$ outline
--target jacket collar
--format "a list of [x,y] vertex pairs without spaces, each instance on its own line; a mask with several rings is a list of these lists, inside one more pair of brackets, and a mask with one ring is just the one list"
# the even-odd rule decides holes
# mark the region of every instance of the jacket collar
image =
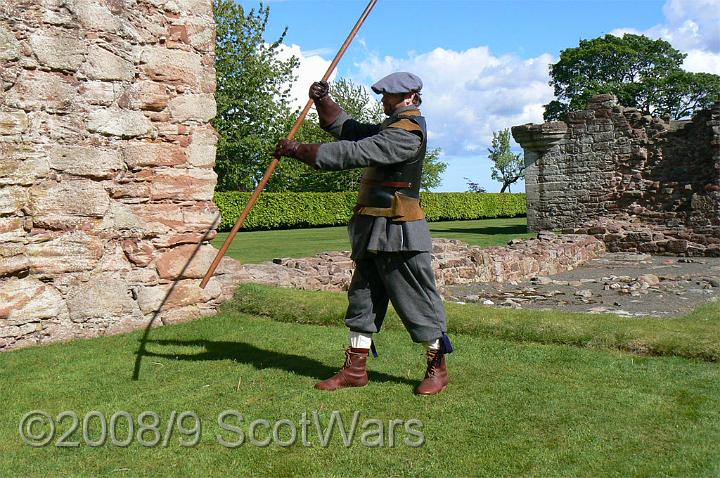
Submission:
[[390,116],[391,117],[393,117],[398,116],[402,114],[406,114],[414,109],[419,115],[420,111],[416,105],[409,105],[407,106],[403,106],[398,108],[394,110]]

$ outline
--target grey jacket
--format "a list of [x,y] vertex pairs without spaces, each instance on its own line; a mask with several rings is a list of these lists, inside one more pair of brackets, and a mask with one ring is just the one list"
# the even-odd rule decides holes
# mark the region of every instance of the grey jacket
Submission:
[[[380,124],[367,124],[356,121],[343,111],[333,123],[324,129],[340,140],[322,144],[319,148],[316,159],[316,166],[321,170],[340,170],[398,163],[413,159],[422,141],[416,134],[400,129],[387,127],[398,120],[398,114],[417,108],[413,105],[396,109],[392,115]],[[350,221],[348,230],[352,246],[352,259],[361,259],[367,252],[432,251],[432,243],[427,222],[423,220],[404,222],[394,222],[388,218],[362,215],[354,215]]]

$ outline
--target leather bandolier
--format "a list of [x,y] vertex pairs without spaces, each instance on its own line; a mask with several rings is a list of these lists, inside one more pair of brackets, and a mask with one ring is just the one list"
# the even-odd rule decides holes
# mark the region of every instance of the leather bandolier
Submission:
[[383,166],[375,166],[366,168],[362,178],[357,204],[354,210],[356,214],[387,217],[394,221],[404,222],[424,219],[425,215],[420,205],[420,186],[423,166],[427,145],[427,136],[425,119],[420,114],[419,110],[410,110],[399,115],[396,121],[386,127],[391,128],[399,128],[421,136],[421,144],[414,158],[404,162]]

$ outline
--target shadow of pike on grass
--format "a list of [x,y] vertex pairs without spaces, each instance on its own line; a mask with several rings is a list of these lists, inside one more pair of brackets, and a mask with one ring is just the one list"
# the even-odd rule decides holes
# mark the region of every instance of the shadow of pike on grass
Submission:
[[[192,354],[172,353],[162,353],[145,350],[144,356],[155,357],[185,361],[209,361],[232,360],[239,363],[250,365],[259,370],[272,368],[293,373],[315,379],[322,380],[334,375],[339,369],[342,364],[338,363],[338,367],[330,367],[316,360],[304,356],[284,353],[256,347],[247,343],[228,341],[216,341],[200,339],[189,339],[187,340],[150,340],[146,343],[172,347],[203,347],[204,351]],[[417,381],[380,372],[369,371],[370,379],[376,382],[389,382],[404,384],[416,385]],[[338,355],[339,361],[342,357]]]

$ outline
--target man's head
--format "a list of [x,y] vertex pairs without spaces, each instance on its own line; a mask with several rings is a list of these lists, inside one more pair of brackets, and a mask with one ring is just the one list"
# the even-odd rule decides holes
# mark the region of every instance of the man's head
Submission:
[[395,72],[381,79],[371,87],[374,92],[383,95],[382,101],[385,114],[390,115],[394,110],[403,106],[408,106],[413,104],[417,105],[421,105],[420,91],[423,85],[421,79],[417,76],[411,73],[405,72]]

